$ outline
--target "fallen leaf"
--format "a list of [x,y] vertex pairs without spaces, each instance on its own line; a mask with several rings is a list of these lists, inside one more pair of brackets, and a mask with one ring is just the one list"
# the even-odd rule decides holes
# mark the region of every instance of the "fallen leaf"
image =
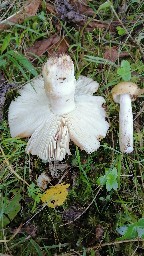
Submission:
[[49,13],[55,14],[55,9],[54,5],[50,4],[51,3],[46,3],[46,8]]
[[69,2],[73,7],[74,5],[74,9],[81,14],[92,16],[96,15],[95,14],[95,13],[92,8],[88,7],[90,6],[88,5],[86,0],[80,1],[82,0],[78,1],[80,0],[69,0]]
[[62,217],[64,221],[69,222],[71,222],[78,218],[82,213],[84,209],[82,207],[80,208],[76,206],[71,206],[71,207],[65,210],[64,209],[63,215]]
[[32,45],[34,46],[29,47],[26,51],[26,55],[30,54],[30,53],[34,54],[38,56],[40,56],[44,53],[51,47],[55,45],[60,39],[60,36],[54,35],[53,34],[50,38],[37,41]]
[[104,233],[104,229],[103,228],[99,223],[96,227],[95,231],[96,235],[96,240],[99,241],[102,239]]
[[32,59],[34,58],[33,55],[41,56],[42,55],[46,52],[48,52],[49,55],[52,55],[55,51],[57,54],[64,53],[68,50],[68,43],[65,38],[62,38],[56,34],[55,34],[50,37],[49,38],[38,41],[35,42],[34,45],[28,48],[25,53],[30,59]]
[[81,14],[75,10],[75,7],[70,4],[67,0],[55,0],[55,7],[56,11],[60,17],[61,19],[66,20],[67,20],[78,23],[79,22],[84,21],[86,20],[86,16],[82,14]]
[[66,53],[69,47],[69,44],[67,39],[65,38],[60,38],[60,40],[54,45],[49,48],[48,53],[50,55],[52,55],[57,54],[55,55],[59,54],[57,55],[64,53]]
[[123,57],[129,56],[129,53],[127,52],[120,52],[119,54],[118,47],[116,46],[112,46],[114,47],[106,47],[106,49],[103,55],[104,59],[111,60],[109,61],[115,62],[118,58]]
[[31,1],[27,1],[25,5],[17,12],[11,16],[4,20],[0,22],[0,30],[3,30],[11,26],[11,25],[20,24],[27,18],[35,15],[36,14],[38,9],[41,2],[41,0],[35,0]]
[[105,29],[103,28],[108,29],[109,27],[110,31],[112,27],[111,24],[107,23],[109,22],[105,22],[98,20],[95,19],[91,21],[88,21],[86,28],[86,31],[92,31],[96,28],[103,29]]
[[47,204],[49,207],[54,208],[57,206],[59,206],[63,204],[66,199],[67,195],[68,195],[68,191],[67,188],[71,185],[67,184],[57,184],[57,185],[50,187],[52,188],[47,189],[45,193],[43,194],[41,198],[42,202]]

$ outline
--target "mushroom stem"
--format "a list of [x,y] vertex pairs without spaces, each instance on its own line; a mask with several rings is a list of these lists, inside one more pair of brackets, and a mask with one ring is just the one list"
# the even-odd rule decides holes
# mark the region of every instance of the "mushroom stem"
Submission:
[[129,94],[123,94],[121,95],[120,96],[120,104],[119,121],[119,140],[121,152],[126,153],[131,153],[133,150],[133,118],[131,102],[131,98]]
[[75,108],[75,99],[74,99],[76,84],[76,80],[74,74],[74,65],[71,59],[68,55],[61,55],[60,57],[50,58],[45,64],[43,68],[43,72],[44,82],[45,91],[49,100],[50,106],[51,111],[56,114],[61,115],[66,114],[74,110]]
[[[68,113],[74,110],[75,108],[75,103],[74,99],[75,87],[74,83],[68,82],[70,83],[67,83],[66,93],[63,93],[63,96],[62,94],[58,89],[57,92],[53,93],[50,94],[51,97],[48,97],[49,99],[51,110],[52,112],[56,114],[61,115]],[[65,84],[66,86],[66,83]]]

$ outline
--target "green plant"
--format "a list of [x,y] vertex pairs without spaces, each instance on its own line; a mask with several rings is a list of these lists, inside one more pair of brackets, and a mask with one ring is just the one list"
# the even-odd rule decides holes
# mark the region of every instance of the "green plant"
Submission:
[[129,61],[125,60],[124,59],[121,63],[121,68],[120,66],[117,70],[117,74],[125,81],[129,81],[131,78],[131,67]]
[[122,237],[118,239],[121,240],[130,239],[139,238],[137,237],[144,239],[144,218],[142,218],[137,221],[137,222],[123,226],[122,226],[118,228],[117,227],[117,231],[121,236],[122,234]]
[[11,64],[13,64],[16,69],[22,73],[23,77],[27,80],[29,79],[29,76],[27,76],[26,72],[30,74],[29,75],[37,76],[38,74],[36,70],[29,60],[23,55],[22,54],[12,50],[10,51],[8,51],[1,56],[0,57],[0,66],[5,70],[10,67],[8,66]]
[[20,200],[22,199],[21,192],[21,191],[17,189],[13,189],[8,192],[11,193],[11,198],[10,198],[6,195],[1,197],[1,207],[0,220],[0,224],[1,228],[2,228],[6,227],[9,223],[13,221],[13,220],[17,215],[21,208]]
[[41,190],[39,189],[41,188],[36,187],[36,185],[32,182],[28,187],[28,195],[34,200],[34,204],[32,210],[32,212],[34,212],[36,208],[36,205],[40,202],[42,194]]
[[97,181],[98,185],[104,186],[105,184],[106,186],[107,191],[116,190],[118,189],[118,172],[116,168],[115,167],[112,169],[105,169],[105,175],[99,177]]

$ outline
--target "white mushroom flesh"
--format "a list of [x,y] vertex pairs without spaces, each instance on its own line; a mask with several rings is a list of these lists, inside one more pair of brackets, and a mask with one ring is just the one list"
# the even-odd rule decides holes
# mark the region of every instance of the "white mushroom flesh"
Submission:
[[123,94],[119,96],[120,98],[120,104],[119,121],[119,140],[121,152],[126,153],[131,153],[133,150],[133,118],[131,102],[131,98],[129,94]]

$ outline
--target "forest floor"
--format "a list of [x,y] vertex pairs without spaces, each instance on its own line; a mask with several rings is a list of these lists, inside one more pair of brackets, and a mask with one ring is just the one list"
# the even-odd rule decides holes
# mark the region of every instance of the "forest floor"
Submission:
[[[119,142],[119,105],[113,101],[111,93],[112,87],[121,81],[131,81],[138,84],[139,88],[144,88],[144,0],[95,1],[87,0],[58,0],[52,1],[42,0],[22,1],[18,0],[8,1],[0,1],[1,20],[0,25],[0,103],[1,155],[0,159],[1,195],[0,230],[1,255],[25,256],[66,255],[73,256],[77,255],[104,256],[144,256],[144,99],[144,95],[140,95],[132,104],[134,120],[134,151],[129,154],[120,153]],[[74,62],[76,79],[81,75],[88,76],[99,83],[99,88],[96,95],[103,96],[106,102],[105,108],[110,126],[106,137],[102,139],[100,148],[95,152],[89,155],[82,151],[72,143],[70,145],[71,155],[66,157],[62,162],[46,163],[36,156],[26,154],[25,150],[28,139],[11,138],[8,120],[8,111],[10,103],[18,96],[18,90],[27,82],[41,73],[42,67],[49,57],[62,53],[69,54]],[[68,194],[64,203],[53,207],[42,203],[41,196],[44,192],[37,186],[37,178],[44,171],[50,179],[47,189],[60,183],[62,190],[65,183],[69,188],[63,193]]]

